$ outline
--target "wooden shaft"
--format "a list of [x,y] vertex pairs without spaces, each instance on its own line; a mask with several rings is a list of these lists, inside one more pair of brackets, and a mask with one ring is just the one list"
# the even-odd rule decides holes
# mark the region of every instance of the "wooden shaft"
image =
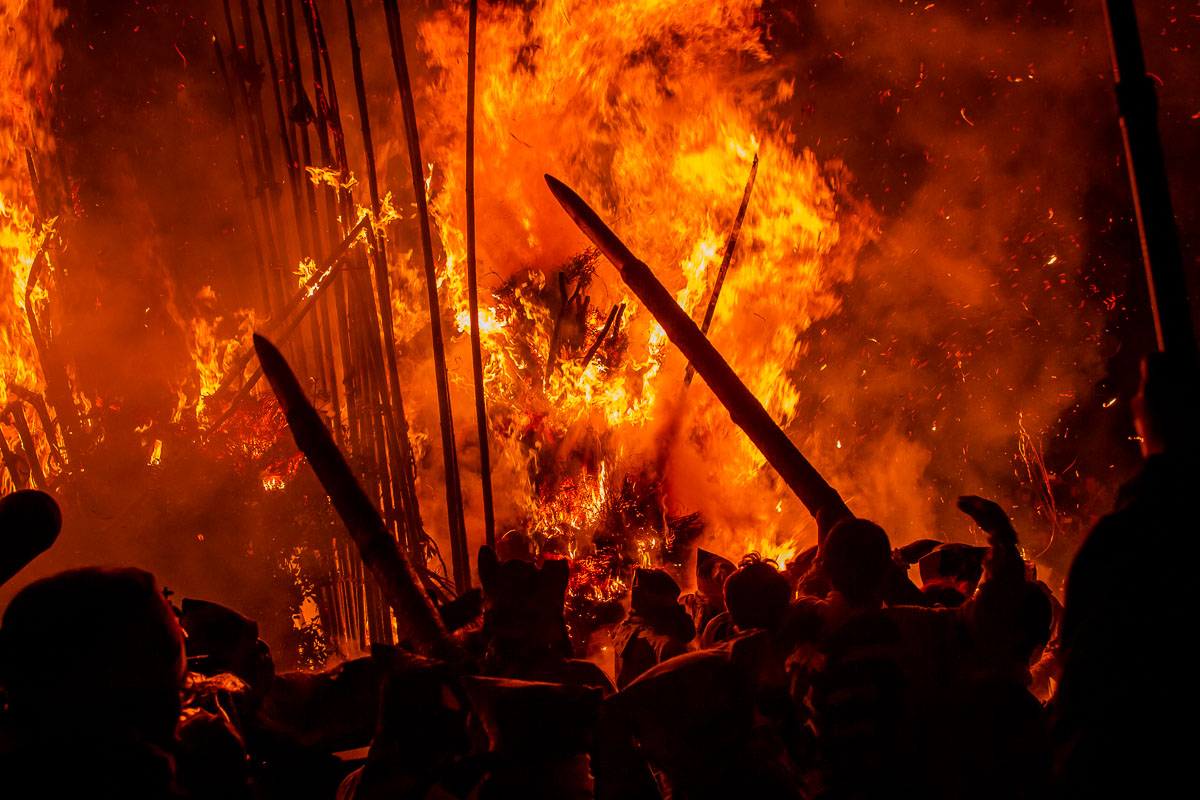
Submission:
[[644,263],[637,259],[589,206],[565,184],[547,174],[546,179],[554,196],[584,233],[618,269],[625,282],[656,319],[672,342],[680,349],[724,406],[735,423],[741,428],[814,517],[821,515],[848,516],[849,512],[839,494],[824,479],[799,451],[758,400]]
[[284,413],[297,446],[305,455],[354,541],[364,564],[375,578],[384,597],[408,630],[415,645],[424,654],[439,658],[454,658],[457,650],[429,597],[423,590],[411,563],[388,532],[382,518],[362,489],[321,419],[307,399],[282,354],[265,339],[256,335],[254,339],[260,362]]

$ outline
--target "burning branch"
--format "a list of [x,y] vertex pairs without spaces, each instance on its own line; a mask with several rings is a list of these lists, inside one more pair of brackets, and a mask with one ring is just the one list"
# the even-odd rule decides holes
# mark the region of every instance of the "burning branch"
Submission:
[[[725,246],[722,262],[719,268],[700,329],[701,333],[707,337],[712,322],[726,275],[731,264],[738,237],[745,217],[757,173],[759,160],[757,153],[754,157],[750,174],[739,209]],[[689,362],[685,374],[684,385],[689,387],[695,373],[695,367]]]
[[687,314],[655,277],[647,265],[636,258],[590,207],[567,186],[550,175],[545,175],[550,190],[576,224],[618,269],[624,280],[704,379],[738,426],[742,429],[814,517],[824,524],[850,513],[841,497],[805,458]]
[[297,446],[305,455],[358,548],[363,563],[375,578],[385,599],[399,619],[407,622],[415,644],[423,654],[443,658],[453,657],[455,649],[437,611],[422,587],[412,564],[390,534],[384,522],[356,479],[320,417],[306,397],[282,354],[265,338],[255,335],[254,344],[259,360],[284,413]]
[[587,352],[582,362],[582,369],[585,370],[607,337],[614,324],[624,310],[624,303],[614,306],[610,312],[602,329],[594,342]]

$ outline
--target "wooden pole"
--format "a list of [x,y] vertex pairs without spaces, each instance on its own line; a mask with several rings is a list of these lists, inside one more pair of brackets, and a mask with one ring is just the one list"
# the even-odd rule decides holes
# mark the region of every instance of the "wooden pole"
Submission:
[[400,15],[396,0],[384,0],[393,63],[400,95],[407,141],[414,197],[417,206],[431,326],[432,346],[438,395],[449,529],[456,589],[460,594],[470,588],[470,565],[466,548],[466,542],[449,385],[443,338],[436,269],[433,256],[431,227],[429,217],[414,100],[404,46]]
[[818,521],[826,525],[834,518],[851,515],[841,497],[810,464],[682,308],[655,277],[647,265],[636,258],[590,207],[566,185],[547,174],[546,180],[554,196],[584,233],[618,269],[625,282],[652,314],[673,342],[683,353],[723,404],[733,420],[743,430],[789,487]]
[[1105,0],[1106,19],[1114,68],[1119,115],[1129,172],[1153,319],[1159,348],[1177,356],[1193,370],[1197,367],[1197,346],[1188,297],[1188,290],[1170,193],[1167,171],[1157,121],[1157,99],[1155,85],[1146,71],[1133,0]]
[[266,339],[255,335],[254,342],[261,363],[284,413],[297,446],[305,455],[358,548],[364,564],[375,578],[385,598],[409,633],[416,647],[424,654],[443,659],[458,660],[458,651],[427,594],[423,590],[412,565],[387,530],[378,512],[362,489],[321,419],[307,399],[282,354]]

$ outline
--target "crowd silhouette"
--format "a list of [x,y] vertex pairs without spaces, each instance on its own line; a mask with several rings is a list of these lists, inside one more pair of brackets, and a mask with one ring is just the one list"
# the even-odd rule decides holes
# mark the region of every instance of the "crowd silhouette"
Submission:
[[[5,608],[0,633],[0,795],[5,797],[172,798],[565,798],[702,800],[709,798],[1054,798],[1167,796],[1186,791],[1196,697],[1192,661],[1184,652],[1192,617],[1191,571],[1197,546],[1190,492],[1197,487],[1197,386],[1192,372],[1158,353],[1147,358],[1133,409],[1144,457],[1143,470],[1122,491],[1116,509],[1093,528],[1075,558],[1061,605],[1022,557],[1018,534],[1001,506],[982,497],[960,497],[957,505],[987,536],[986,548],[924,539],[896,549],[880,525],[854,517],[821,522],[817,546],[784,570],[752,553],[735,562],[704,549],[697,552],[693,592],[682,596],[677,577],[661,569],[636,569],[626,617],[607,634],[616,665],[611,675],[575,651],[563,614],[570,564],[506,542],[478,554],[482,601],[458,603],[446,620],[459,647],[456,659],[433,660],[400,642],[320,673],[278,672],[254,622],[213,602],[186,600],[175,607],[151,574],[132,568],[78,568],[29,584]],[[47,495],[22,491],[0,500],[0,566],[6,579],[52,543],[61,521]]]

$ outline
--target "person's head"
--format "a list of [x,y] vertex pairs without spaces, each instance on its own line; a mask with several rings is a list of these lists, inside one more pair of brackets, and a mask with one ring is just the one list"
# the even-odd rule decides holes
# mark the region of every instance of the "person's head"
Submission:
[[478,558],[478,572],[484,596],[483,636],[502,658],[515,658],[517,653],[544,655],[547,651],[569,655],[571,651],[564,616],[564,603],[569,580],[570,564],[564,559],[546,559],[540,567],[522,560],[501,561],[491,547],[482,546]]
[[62,526],[62,517],[58,504],[50,495],[38,490],[19,490],[0,498],[0,586],[15,575],[37,556],[48,549],[55,541]]
[[736,569],[735,565],[729,560],[721,556],[703,549],[697,549],[696,573],[697,591],[702,595],[719,599],[723,596],[723,589],[725,582]]
[[751,553],[742,559],[738,568],[725,582],[724,595],[727,611],[738,630],[764,629],[772,630],[777,627],[791,599],[792,590],[787,578],[781,573],[773,561],[763,559],[756,553]]
[[631,611],[644,614],[652,614],[675,607],[680,593],[680,588],[674,579],[663,569],[635,568],[631,590]]
[[878,605],[882,588],[889,571],[894,568],[890,543],[886,532],[878,525],[867,520],[853,518],[840,521],[827,535],[820,555],[822,568],[833,589],[854,606]]
[[1183,450],[1197,443],[1198,424],[1195,411],[1200,404],[1200,383],[1194,370],[1180,360],[1165,353],[1155,352],[1144,357],[1141,363],[1141,380],[1138,392],[1131,401],[1135,428],[1140,439],[1143,456],[1148,457],[1169,450]]
[[179,688],[185,669],[184,638],[174,614],[149,573],[136,569],[83,568],[67,571],[29,585],[16,595],[6,610],[0,628],[0,682],[7,694],[11,716],[23,735],[39,738],[71,738],[75,736],[129,737],[159,745],[171,741],[180,712]]

